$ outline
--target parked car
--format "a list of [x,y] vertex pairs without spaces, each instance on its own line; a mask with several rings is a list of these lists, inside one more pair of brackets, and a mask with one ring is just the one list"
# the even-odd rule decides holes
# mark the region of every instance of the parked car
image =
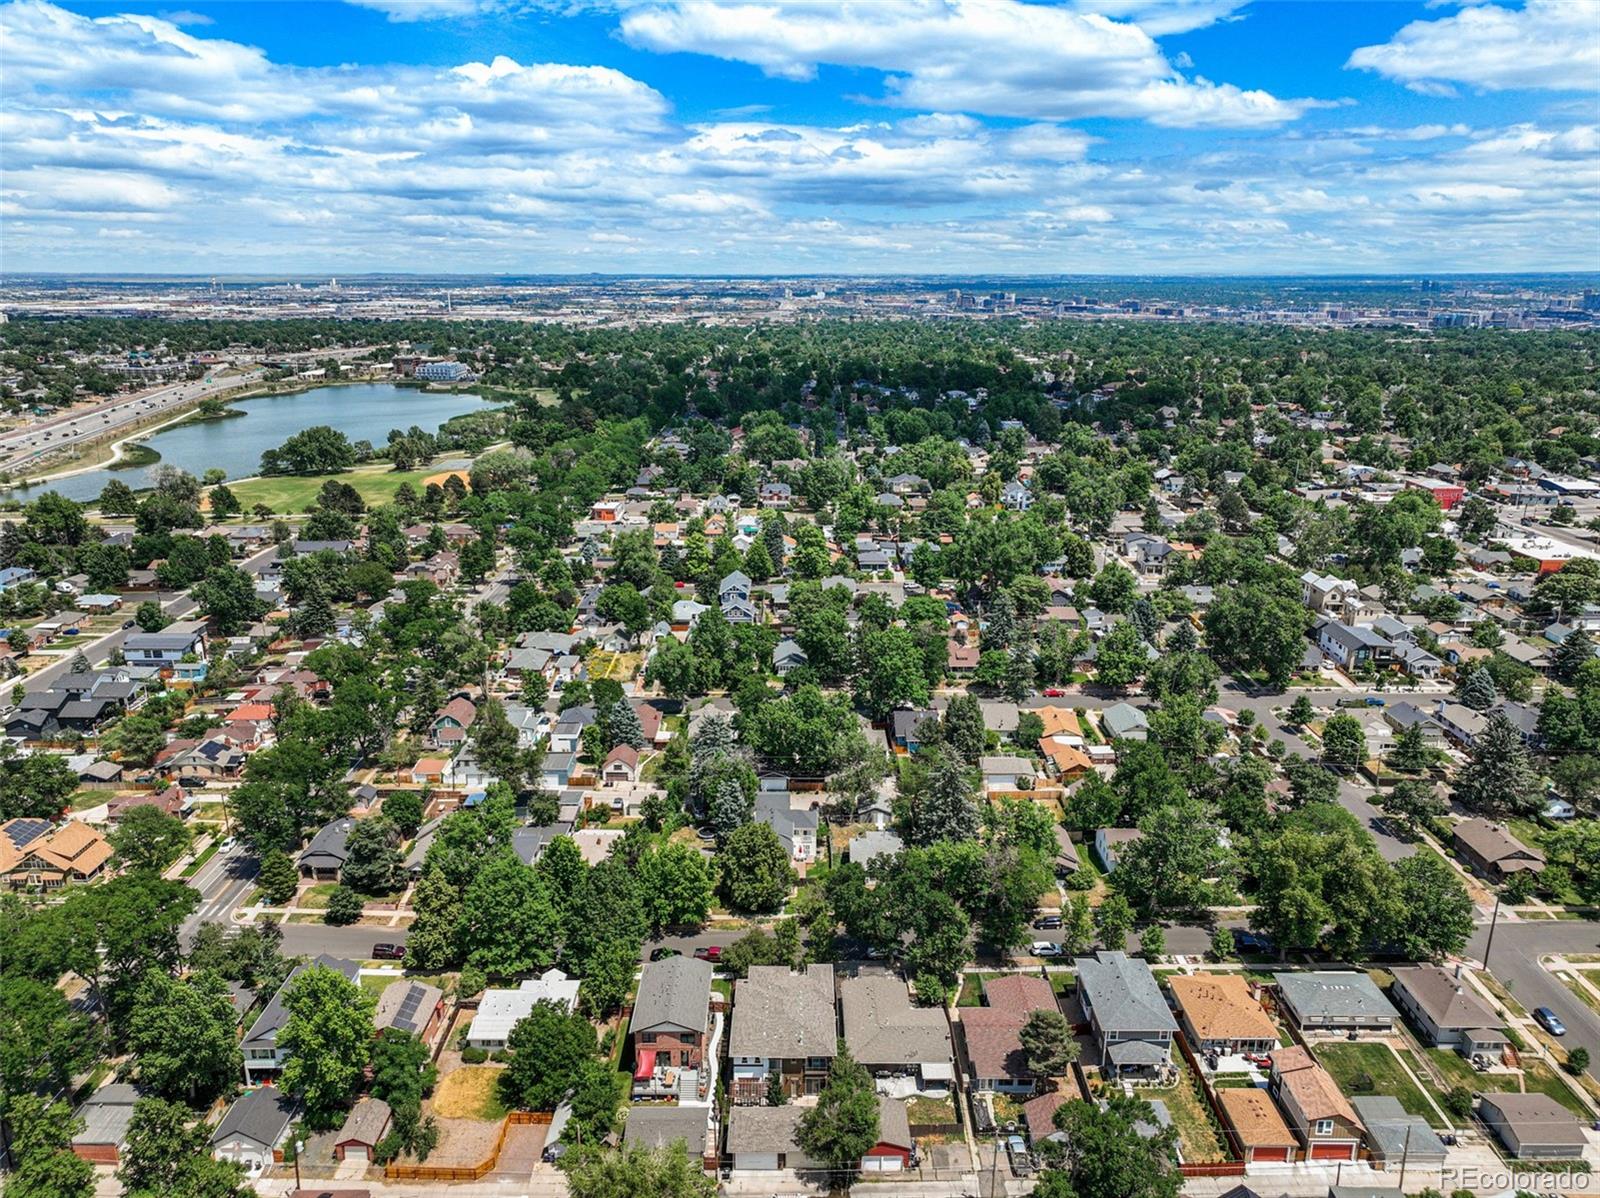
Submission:
[[679,950],[667,947],[659,947],[651,952],[649,960],[653,962],[680,956],[682,955]]
[[1060,945],[1049,941],[1033,941],[1030,947],[1031,954],[1038,957],[1057,957],[1062,955],[1062,949]]
[[371,953],[372,958],[378,960],[403,960],[405,953],[404,946],[393,943],[384,942],[374,944]]
[[1032,926],[1036,929],[1045,930],[1051,930],[1060,929],[1063,925],[1061,915],[1042,915],[1035,919]]
[[1546,1006],[1539,1006],[1532,1011],[1533,1018],[1548,1032],[1553,1036],[1560,1037],[1565,1035],[1567,1030],[1564,1024],[1552,1009]]
[[1063,688],[1057,687],[1047,687],[1042,692],[1043,696],[1053,698],[1064,697],[1066,692]]
[[724,953],[723,945],[699,946],[693,952],[694,958],[715,963],[720,961]]
[[1272,941],[1267,937],[1247,929],[1236,929],[1232,932],[1235,951],[1242,952],[1267,953],[1273,951]]

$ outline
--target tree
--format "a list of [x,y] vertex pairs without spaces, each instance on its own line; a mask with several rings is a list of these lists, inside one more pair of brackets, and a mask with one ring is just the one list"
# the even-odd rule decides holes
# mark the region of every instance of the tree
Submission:
[[1096,606],[1109,613],[1125,613],[1130,610],[1138,595],[1137,580],[1131,571],[1114,561],[1104,566],[1088,587],[1089,600]]
[[357,923],[363,914],[365,903],[361,893],[347,885],[340,884],[330,893],[324,913],[324,922],[333,926],[347,926]]
[[214,1159],[210,1153],[209,1127],[184,1105],[155,1097],[145,1097],[136,1101],[121,1152],[121,1166],[117,1175],[129,1198],[228,1198],[255,1193],[244,1185],[245,1168],[236,1162]]
[[632,1198],[647,1194],[654,1198],[715,1198],[719,1188],[716,1178],[705,1173],[701,1159],[690,1157],[682,1140],[660,1147],[649,1149],[627,1144],[620,1152],[587,1143],[562,1159],[570,1198]]
[[517,1022],[506,1041],[513,1058],[499,1080],[501,1095],[507,1105],[527,1110],[550,1110],[564,1100],[579,1078],[584,1065],[595,1057],[598,1047],[593,1025],[583,1016],[569,1013],[554,1003],[542,1002],[535,1005],[529,1015]]
[[1132,901],[1150,912],[1194,911],[1205,905],[1209,892],[1207,880],[1229,870],[1232,857],[1223,846],[1213,810],[1200,798],[1187,796],[1175,803],[1158,807],[1139,822],[1141,837],[1127,845],[1112,876],[1114,886]]
[[1019,1033],[1020,1040],[1029,1072],[1038,1077],[1053,1078],[1065,1073],[1069,1065],[1079,1057],[1080,1048],[1065,1017],[1059,1011],[1040,1009],[1030,1013]]
[[921,650],[910,631],[898,626],[868,631],[861,637],[857,655],[859,673],[855,684],[857,701],[875,718],[884,720],[896,706],[925,706],[929,698],[929,687]]
[[1106,897],[1094,911],[1094,929],[1100,944],[1109,951],[1123,951],[1128,935],[1131,931],[1135,921],[1134,913],[1126,897],[1119,891]]
[[1481,666],[1468,675],[1462,687],[1459,695],[1461,703],[1475,711],[1484,712],[1494,706],[1498,697],[1494,679],[1487,666]]
[[1427,746],[1420,724],[1412,724],[1401,731],[1388,757],[1388,762],[1393,769],[1408,773],[1419,773],[1431,766],[1435,753]]
[[242,1068],[242,1058],[235,1034],[237,1015],[226,982],[211,970],[198,970],[180,981],[164,973],[152,973],[140,989],[128,1018],[127,1047],[134,1053],[141,1085],[156,1096],[202,1104],[227,1091]]
[[279,447],[264,451],[261,456],[261,473],[266,475],[331,473],[347,469],[356,462],[355,452],[346,434],[326,424],[308,428],[290,437]]
[[911,844],[925,846],[941,840],[959,841],[975,839],[979,830],[978,777],[977,772],[947,748],[918,754],[927,761],[914,761],[906,782],[907,800],[906,837]]
[[940,738],[951,754],[968,767],[975,767],[986,746],[986,731],[981,707],[976,696],[965,694],[952,698],[940,722]]
[[[1185,1182],[1175,1165],[1177,1134],[1175,1127],[1160,1127],[1148,1102],[1113,1094],[1102,1106],[1075,1099],[1060,1106],[1054,1116],[1055,1126],[1066,1134],[1060,1167],[1044,1170],[1035,1193],[1041,1198],[1178,1198]],[[1147,1133],[1152,1126],[1160,1129],[1152,1134]]]
[[293,863],[283,851],[275,849],[263,854],[257,880],[269,902],[277,906],[287,905],[295,896],[298,890],[299,877]]
[[135,611],[135,621],[140,631],[148,633],[159,632],[170,623],[160,604],[153,600],[147,600],[139,604]]
[[1278,690],[1288,685],[1304,654],[1307,614],[1297,595],[1293,598],[1263,585],[1248,584],[1238,587],[1221,587],[1202,618],[1209,647],[1219,659],[1230,661],[1241,669],[1263,674],[1268,685]]
[[130,870],[148,870],[159,874],[179,858],[190,843],[190,831],[182,820],[152,805],[140,805],[126,811],[108,838],[123,865]]
[[1099,644],[1095,656],[1096,679],[1107,687],[1122,688],[1130,687],[1144,675],[1149,666],[1149,647],[1131,622],[1121,621]]
[[392,824],[383,815],[356,821],[346,840],[346,859],[340,871],[341,883],[360,894],[373,895],[386,893],[394,889],[404,863],[397,847],[398,836]]
[[755,913],[768,913],[780,909],[794,882],[794,872],[790,864],[788,852],[770,827],[762,823],[747,823],[731,833],[717,859],[720,872],[720,890],[729,907],[735,911]]
[[1303,693],[1296,696],[1286,712],[1286,721],[1291,725],[1297,727],[1304,727],[1315,717],[1315,709],[1309,697]]
[[1153,924],[1146,927],[1141,934],[1139,941],[1141,954],[1150,961],[1155,961],[1165,953],[1165,938],[1163,928],[1158,924]]
[[266,603],[257,596],[252,576],[233,566],[212,566],[202,581],[191,587],[191,593],[205,615],[215,623],[218,632],[224,636],[237,635],[266,611]]
[[211,489],[208,496],[211,516],[214,520],[225,521],[241,512],[242,508],[236,496],[226,485],[218,484]]
[[397,792],[384,799],[381,810],[381,815],[388,820],[402,838],[409,838],[415,835],[422,822],[424,810],[423,800],[419,794],[412,792]]
[[67,1104],[30,1094],[19,1094],[7,1101],[8,1120],[11,1130],[10,1144],[13,1167],[4,1187],[5,1198],[92,1198],[95,1192],[95,1173],[91,1164],[72,1153],[70,1141],[84,1126],[84,1120],[73,1115]]
[[[40,978],[21,975],[22,933],[10,940],[15,946],[7,966],[19,972],[0,978],[0,1132],[12,1125],[9,1104],[19,1096],[35,1093],[56,1093],[70,1086],[74,1076],[91,1065],[102,1042],[99,1028],[86,1013],[73,1008],[59,988]],[[53,939],[58,929],[43,929],[47,938]],[[42,971],[54,977],[53,964]]]
[[1290,784],[1292,800],[1297,807],[1315,803],[1336,803],[1339,796],[1339,780],[1320,763],[1308,761],[1297,756],[1292,756],[1284,762],[1284,771]]
[[816,1105],[803,1114],[796,1128],[796,1140],[808,1156],[841,1170],[854,1171],[868,1151],[877,1143],[879,1135],[879,1106],[874,1082],[867,1070],[855,1062],[846,1044],[841,1040]]
[[102,515],[132,515],[137,507],[137,500],[131,488],[119,479],[113,479],[104,486],[97,501],[97,505]]
[[1443,859],[1432,853],[1417,853],[1396,863],[1393,868],[1394,879],[1393,908],[1397,916],[1390,936],[1408,960],[1436,961],[1461,952],[1473,930],[1473,904],[1466,887]]
[[612,704],[604,713],[606,736],[612,747],[623,745],[640,750],[646,743],[640,719],[634,707],[624,700]]
[[277,1040],[287,1057],[281,1083],[285,1090],[300,1097],[305,1105],[305,1123],[318,1130],[334,1127],[363,1084],[372,1044],[374,999],[366,991],[337,972],[315,962],[297,975],[284,996],[288,1017]]
[[468,961],[492,976],[510,977],[553,965],[561,932],[561,914],[545,874],[523,864],[515,855],[502,847],[481,864],[462,895],[456,940]]
[[76,777],[60,755],[49,753],[34,753],[22,758],[15,743],[5,740],[0,742],[0,821],[16,818],[55,819],[62,814],[68,799],[77,787]]
[[1563,1063],[1563,1069],[1573,1076],[1580,1076],[1589,1068],[1590,1056],[1588,1049],[1580,1045],[1572,1049]]
[[1497,816],[1507,813],[1528,814],[1538,810],[1541,800],[1541,790],[1538,776],[1520,732],[1503,713],[1495,712],[1489,716],[1485,727],[1475,738],[1468,752],[1470,760],[1456,775],[1456,798],[1466,807],[1481,814]]
[[1210,954],[1215,961],[1226,961],[1235,956],[1236,950],[1234,935],[1231,929],[1224,926],[1219,926],[1213,931],[1210,947]]
[[1324,761],[1343,768],[1352,768],[1360,764],[1367,754],[1364,732],[1358,720],[1347,714],[1341,713],[1328,718],[1323,727],[1322,744]]
[[638,861],[636,872],[652,935],[658,935],[665,927],[689,925],[700,926],[708,918],[715,888],[714,871],[702,853],[689,845],[679,842],[670,842],[650,848]]
[[1588,632],[1580,630],[1572,633],[1561,643],[1552,657],[1552,669],[1558,679],[1569,684],[1575,682],[1579,668],[1596,657],[1596,648],[1593,638]]

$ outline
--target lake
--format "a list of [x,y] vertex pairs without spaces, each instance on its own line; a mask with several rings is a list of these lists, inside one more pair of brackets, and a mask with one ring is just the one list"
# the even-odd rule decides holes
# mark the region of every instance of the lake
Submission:
[[151,486],[151,471],[160,465],[174,466],[199,476],[211,468],[222,468],[230,480],[258,475],[261,453],[310,426],[327,425],[344,432],[352,441],[367,440],[378,447],[386,443],[389,430],[416,426],[432,432],[452,417],[485,408],[482,400],[474,394],[435,393],[383,383],[322,387],[290,395],[231,401],[229,407],[246,415],[174,426],[151,434],[142,442],[161,454],[161,461],[150,466],[98,469],[31,486],[0,490],[0,497],[27,500],[51,490],[79,502],[96,499],[108,481],[118,478],[135,490]]

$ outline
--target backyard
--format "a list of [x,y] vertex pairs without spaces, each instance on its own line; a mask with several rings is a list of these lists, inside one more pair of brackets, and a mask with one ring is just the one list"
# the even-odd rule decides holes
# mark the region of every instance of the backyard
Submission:
[[1387,1045],[1376,1043],[1320,1044],[1315,1051],[1316,1058],[1332,1076],[1345,1094],[1352,1097],[1382,1095],[1394,1097],[1408,1113],[1423,1117],[1435,1128],[1445,1128],[1449,1124],[1434,1107],[1425,1093],[1411,1077]]
[[1172,1087],[1135,1087],[1135,1095],[1146,1100],[1159,1100],[1164,1103],[1178,1132],[1184,1160],[1191,1163],[1213,1163],[1228,1160],[1228,1154],[1200,1088],[1200,1084],[1184,1059],[1175,1054],[1174,1060],[1179,1072],[1178,1082]]

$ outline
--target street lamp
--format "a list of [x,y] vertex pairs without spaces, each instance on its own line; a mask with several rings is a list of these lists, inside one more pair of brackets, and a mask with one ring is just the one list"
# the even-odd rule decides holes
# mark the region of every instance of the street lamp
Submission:
[[305,1141],[297,1139],[294,1143],[295,1155],[294,1161],[297,1191],[303,1188],[301,1180],[300,1163],[300,1158],[305,1146]]

